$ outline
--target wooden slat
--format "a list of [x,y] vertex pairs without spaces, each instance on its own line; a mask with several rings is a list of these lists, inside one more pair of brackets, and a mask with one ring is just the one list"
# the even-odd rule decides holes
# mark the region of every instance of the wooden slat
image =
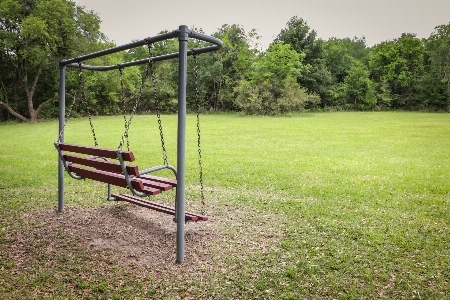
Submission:
[[161,177],[149,175],[140,175],[139,178],[146,179],[157,182],[159,182],[172,185],[174,187],[178,186],[177,185],[177,181],[175,180]]
[[[77,145],[71,144],[60,143],[58,144],[61,149],[62,150],[66,151],[79,153],[96,156],[114,159],[118,159],[117,155],[116,150],[103,148],[84,146]],[[122,156],[125,161],[129,161],[131,162],[135,160],[133,153],[130,151],[122,151]]]
[[145,186],[154,187],[152,188],[157,188],[163,191],[167,191],[173,189],[173,187],[172,185],[159,182],[149,180],[144,178],[138,177],[136,178],[142,181]]
[[[135,204],[144,207],[167,214],[175,216],[175,208],[143,199],[139,198],[129,195],[122,194],[120,195],[116,194],[112,194],[112,197],[116,198],[116,200],[120,200]],[[207,221],[209,217],[191,213],[187,212],[185,214],[185,221]]]
[[[121,187],[127,188],[128,186],[124,175],[92,169],[88,169],[77,165],[71,164],[69,167],[70,171],[73,172],[82,177],[115,185]],[[134,189],[141,192],[145,193],[149,195],[154,195],[159,194],[162,190],[143,185],[142,181],[134,177],[131,181]]]
[[167,206],[159,204],[142,199],[128,195],[124,195],[124,194],[120,195],[112,194],[111,196],[117,200],[125,201],[131,203],[144,207],[171,215],[175,215],[175,209],[172,207]]
[[[64,157],[66,161],[87,166],[95,168],[100,170],[112,172],[122,174],[122,168],[120,164],[115,162],[106,161],[98,159],[94,159],[86,157],[82,157],[69,154],[65,154]],[[139,176],[138,166],[126,165],[126,168],[129,175]]]
[[[185,214],[186,218],[195,218],[193,217],[198,218],[195,221],[208,221],[208,217],[206,216],[205,216],[198,214],[191,213],[189,212],[185,212]],[[191,220],[194,221],[193,219]]]

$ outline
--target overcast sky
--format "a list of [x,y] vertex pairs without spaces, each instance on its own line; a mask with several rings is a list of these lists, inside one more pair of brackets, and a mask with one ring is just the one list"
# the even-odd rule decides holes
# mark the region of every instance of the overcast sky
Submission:
[[372,46],[386,40],[390,40],[400,37],[402,33],[415,33],[420,38],[428,38],[436,26],[450,23],[450,0],[238,0],[158,0],[75,0],[78,4],[96,12],[102,21],[101,30],[112,41],[119,45],[125,44],[135,40],[153,36],[163,30],[176,30],[180,24],[200,28],[209,36],[224,24],[239,24],[248,32],[255,28],[261,39],[262,46],[266,47],[286,25],[291,17],[296,16],[305,20],[311,29],[316,31],[319,38],[326,39],[333,37],[342,38],[365,37],[368,46]]

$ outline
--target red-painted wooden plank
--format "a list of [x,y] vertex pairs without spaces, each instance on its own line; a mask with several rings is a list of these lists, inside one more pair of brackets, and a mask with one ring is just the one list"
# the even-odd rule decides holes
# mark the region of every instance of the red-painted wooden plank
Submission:
[[[140,206],[144,207],[171,215],[175,215],[175,208],[161,204],[153,202],[140,198],[135,197],[131,195],[121,194],[120,195],[116,194],[111,195],[118,200],[126,201]],[[207,221],[209,217],[201,215],[188,212],[185,212],[185,221]]]
[[191,213],[189,212],[185,212],[185,216],[188,217],[194,217],[198,219],[195,221],[208,221],[208,217],[203,215]]
[[143,182],[144,185],[147,186],[159,189],[163,191],[167,191],[173,189],[173,187],[172,185],[159,182],[149,180],[144,178],[138,177],[136,178]]
[[[127,188],[128,186],[124,175],[93,169],[87,169],[77,165],[71,164],[69,167],[70,171],[71,171],[82,177],[94,180],[112,184],[117,186]],[[131,182],[134,188],[138,191],[145,193],[149,195],[154,195],[158,194],[162,191],[151,187],[143,185],[143,182],[136,178],[132,178]]]
[[128,195],[118,195],[112,194],[112,197],[116,198],[116,200],[119,200],[124,201],[138,205],[144,207],[170,215],[175,215],[175,210],[173,207],[169,207],[162,205],[160,205],[156,203],[142,199]]
[[[79,153],[96,156],[114,159],[118,159],[117,155],[116,150],[103,148],[84,146],[71,144],[59,143],[59,147],[63,150],[66,151]],[[135,160],[133,153],[130,151],[122,151],[122,156],[125,161],[129,161],[131,162]]]
[[175,211],[174,207],[150,201],[142,198],[136,197],[132,195],[128,194],[121,194],[115,195],[117,194],[112,194],[112,197],[117,197],[125,201],[134,201],[139,202],[161,208],[166,210],[175,212]]
[[[69,154],[65,154],[64,157],[66,161],[87,166],[95,168],[100,170],[112,172],[122,174],[122,169],[120,163],[101,160],[102,159],[94,159],[86,157],[82,157]],[[139,176],[138,166],[126,165],[126,168],[129,175]]]
[[174,187],[178,186],[177,185],[177,181],[172,179],[165,178],[151,175],[140,175],[139,178],[146,179],[153,181],[159,182],[172,185]]

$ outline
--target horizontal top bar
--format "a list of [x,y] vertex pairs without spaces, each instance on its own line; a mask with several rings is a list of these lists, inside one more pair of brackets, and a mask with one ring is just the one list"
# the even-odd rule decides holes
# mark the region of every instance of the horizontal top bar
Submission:
[[[178,37],[180,30],[174,30],[174,31],[156,36],[133,42],[128,44],[104,50],[82,56],[60,61],[60,66],[79,67],[78,62],[111,54],[145,45]],[[222,40],[196,32],[192,30],[187,30],[188,36],[200,40],[214,44],[216,46],[210,46],[198,49],[188,51],[188,55],[204,53],[219,50],[223,45]],[[145,59],[139,61],[129,62],[113,66],[97,66],[81,65],[81,68],[93,70],[105,71],[148,63],[149,59]],[[174,53],[153,58],[153,61],[157,61],[175,58],[178,58],[178,53]]]
[[[149,63],[150,58],[145,58],[147,59],[138,60],[130,62],[109,66],[93,66],[81,64],[81,68],[84,69],[98,71],[105,71],[117,69],[122,69],[127,67],[140,65]],[[216,46],[211,46],[197,49],[188,50],[187,53],[188,56],[215,51],[221,49]],[[176,53],[168,54],[156,57],[152,57],[152,61],[154,62],[172,59],[180,57],[178,52]],[[80,66],[76,63],[67,65],[67,67],[79,68]]]

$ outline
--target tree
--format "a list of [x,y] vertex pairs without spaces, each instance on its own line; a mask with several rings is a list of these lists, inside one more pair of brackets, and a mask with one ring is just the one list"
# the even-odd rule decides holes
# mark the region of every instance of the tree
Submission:
[[[0,3],[0,61],[3,71],[0,75],[1,92],[3,100],[0,99],[0,105],[7,109],[9,113],[23,121],[36,122],[39,114],[43,107],[55,99],[57,89],[56,83],[46,82],[43,86],[55,92],[43,92],[39,87],[43,73],[50,72],[57,73],[57,63],[60,58],[70,56],[77,52],[79,45],[83,45],[85,40],[98,41],[105,38],[99,31],[100,19],[92,12],[85,12],[83,8],[78,6],[72,0],[29,0],[25,1],[11,0],[5,0]],[[42,96],[37,100],[36,95]]]
[[324,42],[320,39],[318,39],[316,31],[310,29],[306,21],[294,15],[289,21],[286,26],[286,28],[281,30],[274,42],[282,42],[286,44],[290,44],[292,48],[299,53],[304,53],[305,55],[303,62],[305,65],[309,66],[308,72],[301,72],[297,80],[301,85],[307,88],[308,92],[312,93],[316,93],[320,95],[322,99],[325,99],[326,93],[332,81],[332,77],[330,71],[327,69],[326,60],[324,49]]
[[[109,115],[123,112],[122,97],[121,93],[123,83],[124,99],[126,106],[126,112],[130,111],[134,104],[138,89],[141,83],[140,77],[140,72],[138,67],[129,67],[122,70],[122,79],[119,70],[97,71],[83,70],[83,79],[84,89],[88,103],[89,108],[91,113],[95,115]],[[116,65],[124,62],[124,52],[119,52],[86,61],[89,65],[102,65],[107,66]],[[66,88],[70,93],[74,93],[73,89],[78,89],[78,79],[79,69],[70,68],[67,73],[67,85],[71,87]],[[86,105],[82,98],[82,94],[78,93],[76,110],[86,116]]]
[[258,52],[253,46],[258,38],[256,31],[252,30],[247,34],[241,26],[235,24],[231,25],[225,24],[213,36],[222,40],[223,46],[221,50],[214,53],[214,59],[220,63],[213,66],[216,70],[221,72],[221,78],[219,82],[215,82],[214,86],[215,90],[214,94],[216,97],[212,106],[217,109],[228,110],[236,110],[235,102],[236,96],[236,88],[242,78],[246,77],[255,59]]
[[307,94],[305,89],[301,88],[296,79],[301,73],[308,69],[301,63],[305,55],[294,51],[289,44],[277,43],[272,43],[269,47],[266,53],[259,56],[253,65],[249,73],[247,78],[242,79],[236,89],[237,93],[236,103],[241,110],[248,114],[274,115],[287,113],[291,111],[300,111],[304,109],[306,102],[317,100],[317,96]]
[[437,26],[435,30],[425,42],[426,56],[426,72],[421,82],[423,99],[428,104],[435,106],[440,109],[450,110],[450,22],[449,24]]
[[355,38],[351,39],[347,38],[342,39],[332,38],[325,42],[324,45],[325,54],[328,70],[330,71],[332,78],[332,83],[326,93],[325,104],[337,108],[346,109],[355,105],[354,99],[350,100],[347,93],[349,87],[345,82],[346,78],[349,74],[350,71],[358,65],[358,62],[364,65],[368,65],[369,54],[369,50],[366,46],[364,38]]
[[400,38],[393,41],[383,42],[373,47],[369,63],[371,71],[371,77],[376,83],[386,82],[392,95],[392,104],[394,108],[413,108],[421,104],[420,92],[420,81],[424,74],[424,58],[425,50],[423,42],[412,34],[403,34]]
[[[138,111],[145,112],[151,112],[156,110],[156,101],[158,101],[158,108],[160,112],[173,112],[177,110],[177,97],[178,75],[178,60],[176,59],[153,62],[153,70],[155,87],[153,84],[152,75],[148,74],[141,97],[142,99],[138,107]],[[178,52],[178,42],[175,38],[154,43],[151,50],[151,56],[155,57]],[[124,53],[125,61],[130,61],[146,59],[150,56],[149,47],[146,45],[131,49]],[[138,67],[140,70],[140,79],[138,84],[141,84],[146,72],[147,64],[143,64]],[[158,33],[163,34],[168,32],[166,29]],[[196,48],[191,46],[191,40],[188,48]],[[135,98],[138,96],[134,95]],[[133,99],[133,104],[135,99]]]
[[354,103],[354,109],[362,109],[360,110],[372,109],[376,106],[377,100],[375,96],[375,92],[373,87],[373,83],[369,77],[370,73],[368,69],[361,61],[355,60],[352,66],[348,72],[348,74],[345,78],[344,83],[346,88],[345,95],[347,99],[347,103]]
[[351,39],[347,38],[342,39],[332,38],[324,42],[324,50],[328,69],[333,77],[334,84],[343,82],[354,61],[356,60],[361,62],[367,66],[370,54],[369,49],[366,45],[365,38],[355,38]]

